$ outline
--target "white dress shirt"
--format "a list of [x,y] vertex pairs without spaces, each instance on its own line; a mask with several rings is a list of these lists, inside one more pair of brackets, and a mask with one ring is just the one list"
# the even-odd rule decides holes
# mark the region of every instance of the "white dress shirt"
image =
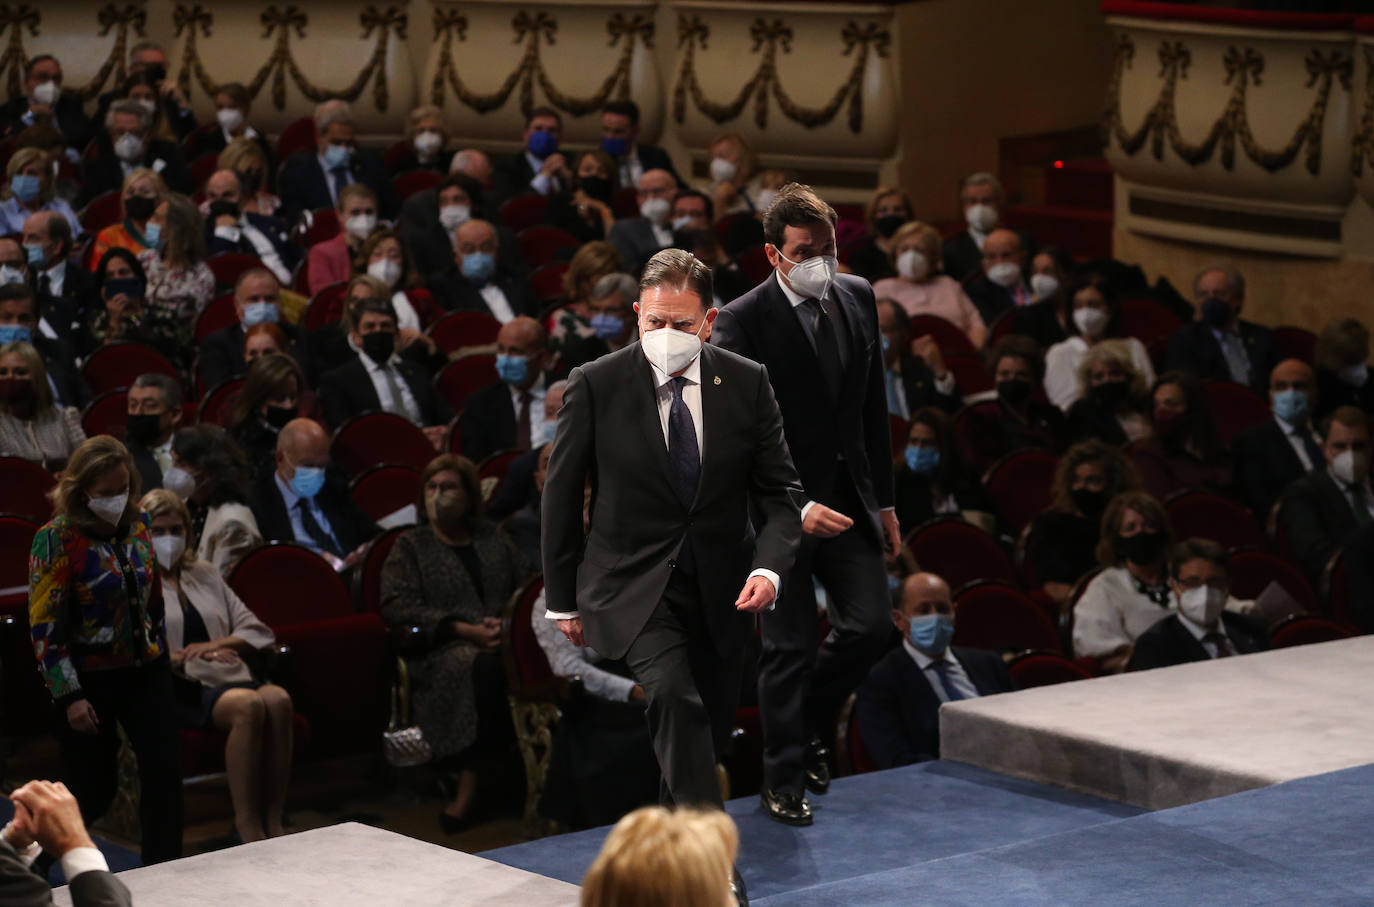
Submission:
[[279,282],[284,286],[289,284],[292,276],[290,270],[286,267],[271,240],[249,221],[246,215],[241,215],[238,224],[231,226],[215,226],[214,235],[235,244],[242,238],[248,240],[263,265],[276,276]]
[[530,153],[527,149],[525,153],[526,159],[534,174],[529,184],[532,189],[541,195],[547,196],[557,191],[561,188],[558,180],[549,174],[541,171],[545,161]]
[[[295,542],[317,551],[321,549],[305,529],[301,520],[298,502],[302,500],[290,487],[279,472],[274,472],[273,477],[287,511]],[[319,504],[318,496],[307,499],[307,506],[318,525],[334,542],[337,548],[342,551],[343,547]]]
[[980,231],[970,225],[966,225],[966,231],[973,240],[980,251],[984,249],[985,244],[988,234]]
[[[383,410],[401,415],[418,425],[423,425],[420,409],[403,375],[396,366],[400,359],[394,353],[385,366],[379,366],[370,356],[360,352],[359,358],[363,364],[372,383]],[[387,378],[388,371],[392,376],[402,395],[402,400],[396,402],[391,392],[391,385]]]
[[521,396],[525,393],[530,394],[527,417],[529,424],[531,442],[544,437],[545,427],[545,401],[547,392],[546,379],[542,378],[525,391],[508,386],[514,412],[518,420],[521,404]]
[[43,275],[48,277],[49,285],[49,292],[52,297],[59,297],[62,295],[65,283],[65,274],[67,263],[66,261],[59,261],[51,267],[41,272]]
[[1212,628],[1208,628],[1196,623],[1181,612],[1178,616],[1182,625],[1199,641],[1211,659],[1219,658],[1219,649],[1215,640],[1206,638],[1210,633],[1221,633],[1230,643],[1234,654],[1240,654],[1234,641],[1230,636],[1225,627],[1225,622],[1219,619],[1216,626]]
[[[1275,414],[1273,419],[1280,428],[1303,467],[1304,472],[1310,472],[1314,467],[1303,440],[1298,436],[1299,426],[1292,425]],[[1301,427],[1307,431],[1309,437],[1312,437],[1315,443],[1315,437],[1310,426],[1305,425]]]
[[636,145],[631,144],[626,154],[619,164],[619,185],[623,187],[637,187],[639,180],[645,172],[642,162],[638,158]]
[[934,667],[939,661],[945,665],[945,674],[951,686],[966,699],[980,698],[980,694],[973,682],[952,651],[946,649],[942,659],[934,659],[915,648],[908,639],[903,639],[903,645],[918,667],[941,703],[950,701],[939,673]]
[[153,448],[149,451],[158,465],[159,469],[164,475],[172,465],[172,444],[175,433],[172,433],[164,444],[158,446]]
[[513,320],[517,316],[503,290],[493,281],[489,280],[485,284],[478,288],[479,293],[493,316],[503,325]]

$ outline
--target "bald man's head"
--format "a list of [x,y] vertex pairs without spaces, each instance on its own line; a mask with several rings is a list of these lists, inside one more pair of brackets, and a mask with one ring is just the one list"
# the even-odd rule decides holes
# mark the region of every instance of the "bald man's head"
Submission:
[[905,635],[911,618],[934,614],[953,616],[954,606],[948,584],[938,575],[926,572],[919,572],[907,577],[903,584],[901,599],[898,606],[893,613],[894,621]]
[[567,384],[566,379],[551,383],[546,391],[544,409],[546,421],[552,422],[556,421],[558,412],[561,408]]
[[275,458],[278,472],[284,481],[289,483],[300,466],[324,469],[329,466],[329,437],[321,425],[312,419],[299,418],[289,422],[279,431]]
[[[548,346],[549,340],[547,332],[541,322],[527,316],[519,316],[502,326],[497,335],[498,370],[502,373],[503,380],[515,389],[526,390],[541,380],[547,365],[549,356]],[[513,370],[503,371],[502,357],[516,366]],[[524,361],[523,367],[519,366],[519,359]]]
[[1272,411],[1290,424],[1305,425],[1317,400],[1317,392],[1314,371],[1309,365],[1298,359],[1282,360],[1271,372],[1269,388]]
[[1008,229],[996,229],[989,234],[984,245],[984,254],[985,260],[991,257],[994,261],[1011,260],[1008,256],[1014,256],[1019,264],[1023,252],[1021,242],[1017,233]]
[[450,174],[462,173],[468,176],[485,188],[490,186],[492,175],[492,166],[488,157],[484,152],[476,149],[463,149],[454,154],[450,167]]
[[212,203],[219,201],[231,202],[235,205],[241,204],[242,196],[241,184],[238,175],[233,170],[221,169],[212,174],[205,186],[206,199]]

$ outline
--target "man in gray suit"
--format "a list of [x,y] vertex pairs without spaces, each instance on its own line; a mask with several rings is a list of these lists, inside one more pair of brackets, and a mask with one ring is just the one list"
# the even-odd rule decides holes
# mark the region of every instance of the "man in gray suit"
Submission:
[[641,216],[615,221],[608,238],[620,254],[627,271],[638,276],[654,253],[673,245],[673,236],[671,224],[672,202],[677,186],[672,174],[666,170],[654,169],[645,172],[638,181],[637,190]]
[[132,903],[130,892],[109,870],[105,858],[95,847],[84,826],[76,799],[62,783],[31,781],[11,794],[15,812],[14,819],[0,831],[0,902],[11,907],[37,907],[54,903],[48,883],[28,868],[42,851],[59,858],[68,881],[68,890],[75,907],[126,907]]

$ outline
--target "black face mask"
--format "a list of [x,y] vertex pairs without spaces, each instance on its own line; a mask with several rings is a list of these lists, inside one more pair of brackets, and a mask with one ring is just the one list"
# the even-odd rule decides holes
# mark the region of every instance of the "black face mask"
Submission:
[[608,179],[597,176],[579,177],[577,181],[578,187],[589,196],[604,202],[609,202],[611,195],[611,184]]
[[890,238],[909,218],[899,215],[887,215],[875,219],[874,226],[878,234],[884,238]]
[[1076,508],[1085,516],[1092,519],[1098,519],[1105,508],[1108,499],[1106,492],[1085,488],[1071,490],[1070,495]]
[[167,78],[167,70],[165,64],[152,64],[144,67],[144,72],[150,80],[160,83]]
[[1033,384],[1029,381],[1018,379],[1008,379],[997,383],[996,388],[999,397],[1010,406],[1018,408],[1026,403],[1033,393]]
[[1225,326],[1231,319],[1233,313],[1230,304],[1218,297],[1207,297],[1202,302],[1200,309],[1201,320],[1213,328],[1219,329]]
[[1129,394],[1129,383],[1123,380],[1114,380],[1093,386],[1089,392],[1089,396],[1093,403],[1099,408],[1106,411],[1113,411],[1126,400]]
[[208,212],[208,218],[211,223],[215,222],[217,218],[223,215],[229,215],[237,220],[240,214],[239,205],[231,201],[222,199],[214,202],[210,205]]
[[364,353],[379,365],[385,364],[394,353],[395,337],[394,332],[386,331],[375,331],[362,336],[361,345]]
[[140,221],[144,221],[150,218],[157,206],[157,199],[138,195],[128,197],[124,201],[124,207],[127,218]]
[[265,406],[264,421],[270,426],[279,430],[296,417],[297,412],[295,408],[277,406],[270,404]]
[[1148,565],[1156,563],[1162,556],[1167,543],[1165,534],[1160,531],[1143,531],[1131,536],[1117,536],[1116,547],[1118,554],[1137,564]]
[[144,447],[148,447],[155,443],[162,432],[160,421],[160,415],[152,414],[127,415],[126,426],[127,436],[133,441]]

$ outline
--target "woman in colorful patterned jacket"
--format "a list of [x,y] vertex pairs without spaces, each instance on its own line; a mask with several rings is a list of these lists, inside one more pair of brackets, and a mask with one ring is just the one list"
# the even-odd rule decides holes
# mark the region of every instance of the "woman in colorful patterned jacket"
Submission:
[[139,475],[126,448],[116,439],[104,434],[85,441],[74,453],[53,494],[55,516],[36,533],[31,551],[29,603],[33,642],[40,672],[59,713],[58,732],[67,782],[80,803],[87,825],[107,811],[117,791],[118,725],[124,729],[137,759],[141,791],[142,856],[144,864],[179,858],[182,844],[182,796],[171,675],[166,645],[160,576],[146,516],[139,509]]

